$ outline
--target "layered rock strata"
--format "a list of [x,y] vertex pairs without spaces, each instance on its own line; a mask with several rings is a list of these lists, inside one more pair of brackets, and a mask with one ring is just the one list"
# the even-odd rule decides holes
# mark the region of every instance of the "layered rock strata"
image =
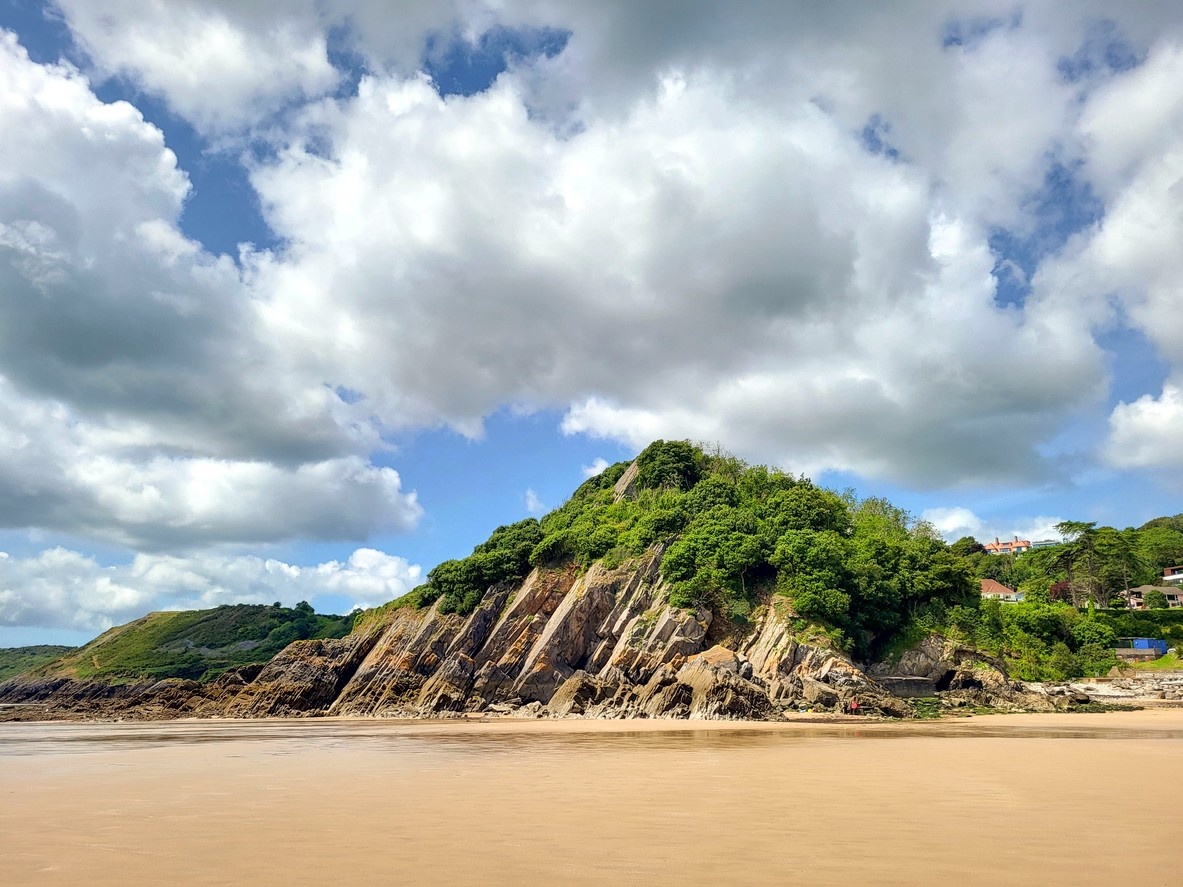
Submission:
[[[677,717],[711,719],[768,719],[790,710],[851,711],[905,718],[915,712],[907,697],[941,695],[947,704],[1042,710],[1062,709],[1092,697],[1087,689],[1022,684],[1008,679],[1001,663],[933,635],[892,665],[865,670],[820,642],[809,642],[796,635],[788,602],[779,598],[758,609],[743,627],[712,625],[712,614],[671,607],[659,570],[663,551],[659,545],[642,558],[615,570],[596,565],[582,573],[573,566],[533,571],[523,582],[492,587],[474,612],[465,616],[405,606],[366,620],[345,639],[296,641],[265,665],[232,671],[209,683],[174,680],[117,685],[70,679],[14,679],[0,686],[0,719],[322,716],[433,717],[489,712],[564,717]],[[617,493],[628,496],[627,482]]]
[[617,570],[595,565],[582,574],[575,567],[533,571],[522,583],[491,588],[475,611],[466,617],[441,613],[438,607],[396,609],[343,639],[295,642],[264,666],[231,672],[208,684],[174,680],[116,686],[68,679],[12,681],[0,687],[0,699],[22,707],[0,710],[7,717],[108,717],[157,718],[195,716],[250,717],[323,715],[421,717],[492,711],[594,717],[769,718],[788,708],[842,709],[857,698],[863,712],[907,716],[909,704],[891,695],[851,662],[823,646],[798,642],[775,607],[764,607],[745,634],[720,647],[711,636],[711,615],[668,606],[668,590],[660,578],[661,547],[656,547],[644,557]]

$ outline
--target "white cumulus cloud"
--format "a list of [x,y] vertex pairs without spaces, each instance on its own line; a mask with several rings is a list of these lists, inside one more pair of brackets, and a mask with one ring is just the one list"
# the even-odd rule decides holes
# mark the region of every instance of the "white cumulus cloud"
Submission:
[[996,519],[983,519],[971,510],[962,506],[928,508],[923,511],[921,517],[933,526],[946,541],[951,542],[965,536],[971,536],[983,543],[996,540],[1024,539],[1029,541],[1060,540],[1060,535],[1055,526],[1065,518],[1045,515],[1004,520]]
[[344,597],[352,606],[375,606],[402,595],[420,582],[422,570],[404,559],[371,549],[359,548],[344,562],[331,561],[307,567],[259,557],[201,554],[187,557],[140,554],[128,563],[106,566],[79,552],[58,547],[24,559],[0,552],[0,627],[34,626],[96,632],[155,610],[202,609],[229,603],[281,603],[290,606],[304,599],[315,606],[323,596]]
[[189,185],[159,132],[129,104],[99,102],[82,76],[68,66],[35,65],[10,33],[0,40],[0,195],[0,496],[6,504],[0,526],[60,531],[143,549],[196,548],[211,544],[268,542],[298,537],[361,539],[378,530],[406,530],[414,525],[422,509],[393,469],[372,465],[366,457],[378,438],[370,423],[321,380],[295,371],[262,331],[248,288],[231,260],[212,257],[178,231],[177,222]]
[[207,4],[198,0],[55,0],[75,36],[101,75],[125,77],[149,92],[161,94],[176,111],[206,132],[217,132],[257,122],[290,101],[323,94],[335,86],[340,76],[328,59],[327,36],[312,13],[310,2]]
[[610,464],[602,457],[596,457],[590,465],[581,466],[581,471],[585,480],[597,476],[603,472]]
[[525,491],[524,498],[525,506],[528,513],[534,515],[541,514],[548,510],[546,505],[542,502],[535,490],[529,488]]
[[1176,383],[1167,383],[1158,398],[1147,394],[1131,403],[1118,404],[1110,418],[1110,435],[1105,452],[1113,464],[1124,468],[1183,469],[1183,386]]

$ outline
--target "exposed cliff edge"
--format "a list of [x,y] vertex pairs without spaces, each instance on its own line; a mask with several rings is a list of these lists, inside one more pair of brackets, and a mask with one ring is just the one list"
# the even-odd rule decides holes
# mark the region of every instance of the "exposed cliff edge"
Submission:
[[470,615],[443,614],[438,606],[396,608],[360,625],[346,638],[293,642],[266,664],[232,670],[207,683],[177,679],[116,684],[90,679],[17,677],[0,685],[0,718],[16,719],[324,716],[435,717],[481,712],[535,716],[617,718],[773,719],[794,710],[847,711],[855,700],[862,714],[907,718],[915,713],[908,697],[941,695],[947,706],[987,705],[1026,710],[1057,710],[1115,693],[1109,688],[1025,684],[1007,679],[1001,663],[932,635],[893,663],[863,668],[818,640],[797,637],[786,600],[774,598],[756,610],[742,631],[728,625],[727,638],[716,638],[710,614],[669,606],[669,589],[660,577],[661,545],[643,557],[613,570],[597,564],[582,572],[572,567],[533,570],[522,583],[494,587]]
[[989,705],[1031,710],[1053,710],[1088,701],[1088,689],[1023,684],[1007,678],[999,662],[934,636],[905,653],[898,662],[864,669],[817,640],[796,637],[787,601],[775,598],[757,610],[741,632],[730,625],[723,645],[711,630],[711,614],[671,607],[659,570],[663,549],[657,546],[643,558],[612,570],[597,564],[582,573],[571,567],[533,570],[522,583],[493,588],[469,616],[440,613],[440,607],[393,609],[341,639],[295,641],[264,665],[233,670],[208,683],[175,679],[117,684],[61,678],[15,678],[0,685],[0,700],[15,707],[0,710],[5,719],[80,718],[168,719],[182,717],[307,717],[312,716],[435,717],[481,712],[535,716],[617,718],[773,719],[793,710],[848,711],[855,700],[862,714],[907,718],[915,713],[907,697],[942,695],[947,705]]
[[0,684],[0,719],[319,716],[434,717],[479,713],[597,717],[773,718],[800,709],[905,717],[933,707],[909,700],[941,694],[949,706],[1056,710],[1079,702],[1085,691],[1013,682],[1001,662],[936,636],[926,637],[891,664],[858,665],[845,651],[872,662],[945,614],[979,606],[980,596],[964,562],[925,526],[883,500],[845,498],[790,475],[678,442],[656,441],[630,463],[618,463],[584,482],[564,505],[543,517],[498,528],[466,558],[442,562],[406,597],[354,617],[318,617],[306,603],[292,609],[240,606],[185,614],[153,614],[111,631],[54,663]]
[[612,570],[597,564],[582,572],[572,567],[533,570],[522,583],[494,587],[470,615],[443,614],[439,607],[394,609],[342,639],[295,641],[265,665],[231,671],[208,683],[174,680],[113,685],[91,680],[17,678],[0,685],[0,700],[24,706],[5,710],[7,717],[123,717],[127,718],[312,716],[321,715],[427,717],[481,711],[559,716],[616,717],[769,718],[799,707],[838,711],[857,699],[861,712],[901,717],[911,715],[910,703],[891,694],[844,655],[794,637],[783,600],[758,608],[745,631],[716,644],[709,613],[688,611],[668,605],[669,590],[658,573],[663,549],[657,545],[645,557]]

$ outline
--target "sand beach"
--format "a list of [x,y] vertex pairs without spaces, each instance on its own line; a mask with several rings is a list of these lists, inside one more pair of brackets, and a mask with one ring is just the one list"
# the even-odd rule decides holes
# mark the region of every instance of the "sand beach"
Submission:
[[1177,839],[1183,820],[1174,789],[1183,783],[1183,709],[1100,714],[988,716],[932,722],[804,722],[783,724],[643,721],[200,721],[136,724],[0,724],[0,884],[724,884],[995,884],[1168,883],[1178,875]]

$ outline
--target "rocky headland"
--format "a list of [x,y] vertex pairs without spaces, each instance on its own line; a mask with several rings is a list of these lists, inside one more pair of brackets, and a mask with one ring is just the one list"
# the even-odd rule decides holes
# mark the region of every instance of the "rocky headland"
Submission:
[[294,641],[266,664],[234,669],[207,683],[175,679],[118,683],[45,674],[21,676],[0,684],[0,719],[166,719],[184,717],[444,717],[471,714],[607,718],[775,719],[800,710],[849,712],[903,719],[917,714],[912,699],[937,697],[948,708],[987,706],[1007,710],[1059,711],[1092,701],[1149,698],[1179,699],[1183,692],[1183,679],[1162,678],[1064,685],[1026,684],[1008,679],[1003,663],[931,635],[894,662],[862,666],[826,645],[824,635],[801,633],[787,600],[772,597],[742,625],[718,623],[709,613],[673,607],[659,569],[664,548],[657,546],[644,557],[621,567],[534,569],[522,582],[492,588],[467,617],[440,612],[440,606],[387,608],[364,620],[346,638]]
[[[150,614],[63,658],[0,683],[0,719],[240,717],[244,718],[334,716],[419,718],[480,715],[610,718],[776,719],[802,710],[903,718],[957,710],[1056,711],[1107,702],[1180,699],[1183,680],[1168,676],[1067,684],[1034,684],[1010,679],[1005,662],[931,632],[900,652],[901,638],[916,636],[915,612],[976,607],[979,594],[965,567],[943,543],[910,528],[906,513],[876,499],[854,504],[798,478],[705,453],[683,442],[657,441],[631,463],[620,463],[584,483],[564,506],[544,518],[500,528],[467,559],[439,564],[423,585],[403,598],[355,617],[317,617],[305,603],[292,610],[240,606],[190,614]],[[169,657],[183,656],[187,669],[161,681],[144,679],[144,662],[158,668]],[[844,649],[897,650],[887,661],[855,662]],[[275,647],[231,642],[253,630]],[[181,615],[189,635],[170,629]],[[211,651],[221,656],[217,668],[207,668]]]

